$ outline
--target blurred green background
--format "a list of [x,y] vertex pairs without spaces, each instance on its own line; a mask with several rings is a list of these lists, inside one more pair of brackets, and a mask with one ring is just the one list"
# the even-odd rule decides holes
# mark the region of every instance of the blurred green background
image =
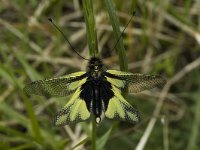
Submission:
[[[122,31],[132,15],[134,9],[136,14],[122,36],[123,41],[126,52],[126,59],[123,61],[128,63],[129,71],[135,73],[160,74],[164,76],[168,79],[167,86],[163,89],[155,89],[137,94],[129,94],[127,98],[129,102],[141,112],[142,121],[136,125],[104,119],[101,124],[97,127],[97,149],[121,150],[122,149],[129,150],[135,149],[139,150],[143,149],[148,150],[181,150],[185,149],[190,150],[195,150],[200,149],[200,98],[200,15],[200,1],[196,0],[152,0],[124,1],[112,0],[114,8],[120,23],[120,29]],[[68,38],[74,48],[84,57],[89,58],[88,44],[86,26],[83,13],[83,5],[81,0],[66,1],[62,0],[44,0],[40,1],[32,0],[1,0],[0,3],[0,149],[4,150],[9,149],[15,150],[32,149],[71,149],[77,145],[77,149],[91,149],[91,130],[92,126],[90,121],[77,124],[73,126],[55,127],[52,124],[52,119],[54,115],[67,101],[70,97],[54,98],[46,98],[38,96],[26,97],[23,92],[24,85],[36,80],[55,77],[81,70],[85,70],[87,62],[76,55],[64,41],[60,33],[48,22],[48,18],[52,17]],[[113,17],[110,18],[106,4],[109,0],[95,1],[93,5],[96,24],[98,47],[100,55],[104,62],[108,68],[119,69],[119,63],[118,54],[112,50],[116,42],[111,24]]]

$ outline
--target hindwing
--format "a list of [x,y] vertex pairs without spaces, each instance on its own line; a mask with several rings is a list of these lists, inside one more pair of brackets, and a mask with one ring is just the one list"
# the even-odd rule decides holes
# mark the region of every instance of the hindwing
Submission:
[[61,111],[58,113],[57,114],[54,120],[54,124],[57,126],[61,126],[65,125],[72,124],[83,121],[89,119],[90,115],[90,112],[87,107],[86,101],[80,98],[81,88],[79,87]]
[[139,112],[128,103],[121,94],[119,90],[114,86],[112,86],[112,90],[114,94],[114,95],[110,100],[109,98],[107,109],[105,111],[105,115],[107,118],[120,120],[122,121],[126,121],[132,123],[137,122],[141,119],[140,118]]

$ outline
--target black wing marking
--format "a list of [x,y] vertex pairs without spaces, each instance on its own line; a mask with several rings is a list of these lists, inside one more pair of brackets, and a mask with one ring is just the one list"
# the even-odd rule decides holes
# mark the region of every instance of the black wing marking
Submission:
[[149,89],[156,87],[162,87],[166,82],[166,80],[162,77],[158,75],[150,75],[138,74],[134,74],[126,72],[124,72],[113,70],[107,70],[105,76],[106,76],[108,81],[112,84],[121,89],[124,90],[128,88],[128,92],[132,93],[136,93]]
[[86,81],[88,75],[84,72],[78,72],[57,78],[49,79],[45,80],[41,80],[35,81],[31,83],[26,85],[24,88],[25,93],[29,95],[29,94],[33,94],[47,96],[57,96],[57,97],[61,96],[65,96],[69,94],[79,87],[80,86]]
[[121,94],[119,89],[117,88],[113,85],[111,90],[113,91],[114,95],[111,99],[109,99],[108,105],[106,110],[105,111],[105,115],[107,118],[120,120],[122,121],[126,121],[132,123],[139,122],[140,120],[140,116],[139,112],[128,103]]
[[87,107],[86,101],[82,99],[79,97],[81,92],[80,86],[67,103],[62,110],[58,113],[54,119],[54,124],[57,126],[61,126],[65,125],[72,124],[79,122],[84,121],[90,118],[90,112]]

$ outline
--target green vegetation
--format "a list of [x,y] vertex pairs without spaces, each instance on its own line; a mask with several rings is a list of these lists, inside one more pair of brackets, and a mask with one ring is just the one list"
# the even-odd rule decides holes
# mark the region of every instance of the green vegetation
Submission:
[[[200,146],[199,140],[200,136],[200,103],[199,99],[200,95],[200,42],[199,1],[163,1],[159,0],[145,1],[113,1],[109,0],[99,1],[86,0],[82,3],[75,1],[54,0],[48,1],[29,1],[9,0],[0,2],[0,125],[0,149],[4,150],[9,149],[15,150],[32,149],[99,149],[107,149],[111,150],[122,149],[130,150],[134,149],[167,150],[180,150],[184,149],[191,150],[197,150]],[[51,16],[68,38],[73,46],[83,57],[100,56],[108,68],[127,70],[136,73],[161,74],[167,78],[168,82],[164,89],[155,89],[137,94],[127,94],[127,100],[141,112],[142,121],[136,125],[104,119],[97,128],[92,121],[79,123],[73,126],[57,127],[52,126],[52,118],[66,103],[69,97],[53,98],[37,96],[27,97],[23,91],[24,85],[32,81],[59,76],[86,69],[87,61],[80,58],[64,41],[61,35],[47,20]],[[116,46],[116,50],[112,51],[122,31],[131,17],[133,11],[137,12]]]

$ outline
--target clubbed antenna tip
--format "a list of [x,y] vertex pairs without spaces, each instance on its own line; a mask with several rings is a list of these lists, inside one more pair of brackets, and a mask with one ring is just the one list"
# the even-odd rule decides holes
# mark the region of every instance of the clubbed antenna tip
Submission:
[[49,21],[52,22],[53,22],[52,18],[48,18]]
[[65,40],[65,42],[67,42],[71,48],[76,54],[77,52],[77,55],[86,60],[89,60],[85,58],[78,53],[73,47],[66,36],[65,35],[61,30],[54,22],[52,18],[48,18],[48,19],[51,23],[61,34]]

